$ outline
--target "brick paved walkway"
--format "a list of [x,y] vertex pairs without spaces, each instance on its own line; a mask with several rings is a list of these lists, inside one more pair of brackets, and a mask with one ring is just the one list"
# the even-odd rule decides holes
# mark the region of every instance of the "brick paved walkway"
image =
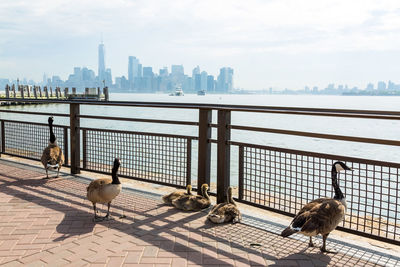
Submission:
[[[330,241],[328,247],[334,247],[341,252],[335,255],[321,254],[318,248],[308,248],[306,242],[277,235],[282,229],[281,225],[247,216],[242,224],[213,225],[205,220],[206,212],[192,213],[180,212],[171,207],[161,204],[159,196],[143,193],[136,190],[124,190],[117,198],[111,208],[115,220],[95,224],[91,221],[93,217],[91,203],[86,200],[86,185],[84,180],[66,175],[62,178],[46,180],[42,179],[45,171],[21,164],[0,160],[0,260],[0,264],[7,266],[64,266],[174,266],[263,266],[268,265],[279,266],[354,266],[395,265],[400,263],[400,258],[360,247],[352,246],[347,243]],[[251,247],[252,242],[262,246]],[[120,218],[121,214],[127,217]]]

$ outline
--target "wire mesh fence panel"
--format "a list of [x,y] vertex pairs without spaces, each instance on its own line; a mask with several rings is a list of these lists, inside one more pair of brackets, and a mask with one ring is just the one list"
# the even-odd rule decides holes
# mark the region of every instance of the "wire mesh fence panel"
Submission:
[[340,160],[353,169],[353,172],[343,171],[338,174],[338,181],[347,201],[347,212],[343,223],[339,225],[346,229],[359,232],[365,235],[376,236],[392,240],[400,241],[400,209],[399,174],[400,164],[386,162],[372,161],[361,159],[275,148],[258,146],[243,146],[239,165],[242,170],[239,170],[241,182],[242,200],[294,215],[300,210],[302,206],[312,200],[322,197],[334,197],[334,191],[332,187],[331,170],[335,161]]
[[[47,124],[32,123],[26,122],[4,121],[4,153],[12,155],[36,160],[40,160],[44,149],[48,146],[50,133],[49,132],[49,128]],[[64,128],[66,127],[54,126],[53,129],[59,147],[64,151]]]
[[121,158],[121,165],[119,173],[124,176],[141,179],[166,184],[181,186],[185,186],[190,176],[191,140],[184,137],[178,137],[154,134],[105,130],[84,129],[83,132],[84,153],[83,158],[83,169],[101,172],[111,173],[112,163],[115,157]]

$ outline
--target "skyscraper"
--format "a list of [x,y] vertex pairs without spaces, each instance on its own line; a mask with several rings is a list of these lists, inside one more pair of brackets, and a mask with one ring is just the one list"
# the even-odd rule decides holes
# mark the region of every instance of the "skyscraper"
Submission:
[[220,69],[220,73],[218,77],[218,90],[221,92],[228,92],[232,90],[233,88],[233,69],[228,67],[225,67]]
[[139,61],[136,57],[132,56],[129,56],[128,69],[128,78],[131,90],[132,89],[134,88],[134,81],[136,77],[139,77]]
[[196,74],[200,74],[200,68],[197,64],[197,67],[193,69],[192,74],[192,78],[196,78],[195,77]]
[[201,75],[201,90],[207,90],[207,77],[208,75],[206,71],[202,71],[200,75]]
[[105,72],[106,72],[105,65],[105,52],[104,45],[105,44],[101,43],[98,48],[98,75],[99,81],[101,84],[106,77]]

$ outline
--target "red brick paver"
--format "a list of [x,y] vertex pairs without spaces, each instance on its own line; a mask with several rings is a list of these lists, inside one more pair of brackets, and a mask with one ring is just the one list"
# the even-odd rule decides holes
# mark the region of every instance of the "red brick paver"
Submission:
[[[43,171],[20,164],[0,160],[0,220],[0,264],[7,266],[19,266],[23,265],[40,266],[171,266],[274,266],[374,266],[374,262],[340,253],[335,255],[321,254],[317,248],[308,248],[307,243],[288,238],[285,239],[276,234],[250,224],[237,224],[213,225],[205,220],[205,212],[192,213],[182,212],[161,204],[160,200],[140,194],[126,191],[122,192],[112,204],[111,210],[114,220],[97,223],[92,222],[93,215],[91,203],[86,200],[86,184],[80,180],[70,176],[54,179],[43,180]],[[260,247],[251,248],[250,243],[259,243]],[[104,214],[106,207],[101,207]],[[398,264],[397,259],[391,263]]]

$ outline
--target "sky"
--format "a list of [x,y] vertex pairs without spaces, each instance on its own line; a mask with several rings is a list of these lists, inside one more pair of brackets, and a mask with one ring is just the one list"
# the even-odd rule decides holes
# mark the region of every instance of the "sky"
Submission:
[[241,1],[233,0],[86,0],[0,0],[0,78],[14,79],[24,77],[40,82],[45,72],[48,76],[57,75],[66,80],[75,66],[92,68],[97,74],[97,48],[102,35],[106,51],[106,67],[111,68],[113,77],[127,75],[128,56],[136,56],[144,66],[151,66],[155,72],[166,65],[170,69],[171,64],[183,64],[187,75],[197,66],[216,77],[221,67],[228,66],[234,68],[234,87],[255,90],[267,88],[285,89],[301,89],[305,86],[325,88],[328,83],[343,84],[364,88],[368,82],[386,81],[390,80],[400,84],[400,0],[245,0]]

